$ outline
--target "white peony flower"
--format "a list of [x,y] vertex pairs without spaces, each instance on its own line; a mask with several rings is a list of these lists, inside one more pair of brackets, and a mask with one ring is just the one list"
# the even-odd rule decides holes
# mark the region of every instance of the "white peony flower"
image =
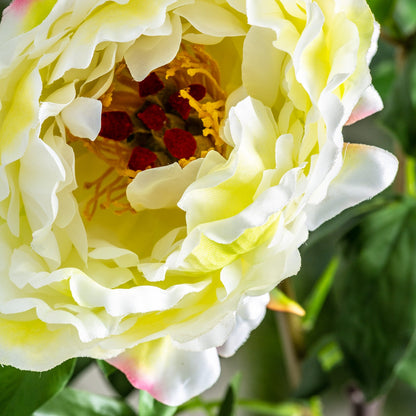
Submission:
[[346,208],[377,194],[392,182],[398,165],[395,157],[379,148],[343,143],[342,126],[380,108],[380,99],[372,88],[368,68],[377,35],[372,15],[364,1],[256,0],[56,0],[16,0],[5,10],[0,32],[0,363],[42,372],[76,355],[105,359],[126,373],[132,384],[168,404],[180,404],[214,384],[220,372],[218,355],[231,356],[263,318],[269,291],[300,268],[299,246],[306,240],[309,231]]

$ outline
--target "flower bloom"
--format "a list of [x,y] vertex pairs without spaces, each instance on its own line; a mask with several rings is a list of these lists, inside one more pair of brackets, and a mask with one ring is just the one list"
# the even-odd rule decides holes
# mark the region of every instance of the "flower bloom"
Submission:
[[263,318],[269,291],[283,279],[296,273],[300,266],[298,247],[307,239],[308,231],[350,206],[375,195],[391,183],[398,167],[395,157],[378,148],[343,143],[342,127],[381,108],[380,98],[371,86],[368,64],[374,51],[377,32],[373,17],[364,1],[256,0],[114,0],[15,0],[5,11],[0,28],[0,306],[0,363],[23,369],[44,371],[71,357],[84,356],[105,359],[123,371],[135,386],[146,390],[168,405],[181,403],[212,385],[220,374],[218,355],[231,356]]

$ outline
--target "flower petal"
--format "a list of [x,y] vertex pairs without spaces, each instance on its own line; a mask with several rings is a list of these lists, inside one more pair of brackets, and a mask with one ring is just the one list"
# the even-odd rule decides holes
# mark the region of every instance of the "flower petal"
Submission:
[[61,115],[64,122],[72,134],[77,137],[83,138],[87,138],[91,140],[95,140],[99,133],[101,128],[101,119],[102,103],[98,100],[85,97],[78,97],[62,111]]
[[139,345],[114,358],[108,360],[108,362],[126,374],[130,382],[137,388],[145,390],[162,403],[173,406],[178,405],[201,393],[212,385],[218,378],[220,371],[219,359],[215,347],[201,352],[182,350],[175,346],[170,339],[166,337]]
[[179,16],[172,16],[171,20],[167,17],[165,25],[169,26],[169,32],[158,36],[140,36],[133,45],[126,51],[125,58],[126,63],[134,79],[141,82],[151,71],[168,63],[174,58],[178,51],[181,43],[182,27]]
[[258,326],[265,316],[266,306],[269,301],[269,294],[265,295],[256,297],[245,297],[241,302],[238,308],[236,316],[236,322],[234,327],[226,342],[222,346],[217,349],[219,353],[222,357],[231,357],[236,351],[247,339],[251,331]]
[[334,180],[330,183],[327,194],[324,200],[317,205],[311,205],[307,207],[308,227],[311,231],[315,229],[324,222],[341,212],[343,210],[367,199],[371,198],[389,186],[395,177],[398,167],[398,162],[395,156],[388,152],[382,149],[370,146],[356,144],[346,143],[344,147],[344,162],[341,170]]
[[110,316],[121,316],[133,313],[144,313],[154,311],[166,310],[171,308],[187,295],[193,293],[201,291],[207,286],[208,282],[202,281],[194,283],[173,285],[166,289],[148,285],[144,286],[138,286],[128,289],[110,289],[99,284],[94,280],[85,274],[79,273],[72,276],[70,283],[71,292],[74,298],[79,305],[89,308],[104,307]]
[[383,103],[378,93],[372,85],[367,88],[354,108],[352,113],[347,121],[346,125],[350,125],[383,109]]
[[[272,107],[276,99],[278,93],[281,80],[278,74],[280,73],[282,64],[285,54],[275,48],[272,44],[276,38],[276,33],[269,29],[252,27],[247,34],[244,44],[244,56],[242,68],[242,72],[243,82],[249,95],[260,100],[265,104]],[[262,47],[258,47],[261,43]]]
[[203,33],[208,35],[221,37],[226,36],[241,36],[245,34],[245,29],[243,24],[236,16],[236,15],[216,4],[203,0],[197,0],[192,4],[182,6],[175,10],[175,13],[185,18],[198,30]]
[[22,156],[26,148],[31,133],[31,129],[36,129],[37,120],[39,105],[39,98],[42,86],[42,82],[38,71],[35,70],[30,73],[25,75],[17,84],[15,93],[11,101],[4,111],[4,118],[0,126],[0,148],[1,164],[6,165],[16,160]]
[[203,159],[194,160],[182,169],[177,162],[175,163],[158,168],[146,170],[139,173],[127,187],[126,194],[130,204],[136,211],[144,209],[156,209],[167,208],[176,206],[186,188],[195,181],[199,169]]

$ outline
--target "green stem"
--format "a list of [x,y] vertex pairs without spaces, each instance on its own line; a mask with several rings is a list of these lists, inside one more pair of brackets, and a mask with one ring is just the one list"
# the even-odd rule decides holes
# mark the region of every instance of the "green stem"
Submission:
[[[300,383],[301,377],[301,371],[299,358],[304,348],[302,321],[299,317],[289,313],[276,312],[275,317],[281,341],[282,348],[284,356],[288,380],[292,389],[296,389]],[[281,283],[280,288],[286,295],[295,300],[295,292],[290,279],[287,279]]]
[[406,172],[405,171],[406,179],[406,193],[411,196],[415,197],[416,195],[416,158],[413,157],[408,155],[406,158],[406,162],[405,166]]
[[298,359],[294,342],[292,336],[290,328],[289,320],[289,316],[285,313],[280,312],[276,312],[275,316],[279,332],[284,355],[287,374],[291,388],[296,389],[300,383],[301,375],[300,365]]

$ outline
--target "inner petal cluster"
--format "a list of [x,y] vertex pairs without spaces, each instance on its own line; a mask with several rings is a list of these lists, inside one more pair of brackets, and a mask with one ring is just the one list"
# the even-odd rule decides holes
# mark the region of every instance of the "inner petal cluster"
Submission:
[[94,214],[97,208],[115,208],[114,213],[134,212],[125,198],[125,189],[139,172],[168,165],[177,162],[183,168],[191,161],[205,156],[212,149],[224,155],[226,147],[219,134],[220,124],[224,116],[225,95],[220,85],[219,70],[217,64],[200,45],[187,46],[183,44],[178,54],[172,62],[153,71],[143,81],[134,81],[125,63],[121,62],[115,70],[113,83],[109,89],[100,99],[102,103],[101,128],[99,135],[94,141],[71,136],[70,141],[82,141],[83,145],[96,157],[104,161],[108,168],[94,181],[84,183],[85,187],[93,191],[84,210],[84,217],[89,220]]

